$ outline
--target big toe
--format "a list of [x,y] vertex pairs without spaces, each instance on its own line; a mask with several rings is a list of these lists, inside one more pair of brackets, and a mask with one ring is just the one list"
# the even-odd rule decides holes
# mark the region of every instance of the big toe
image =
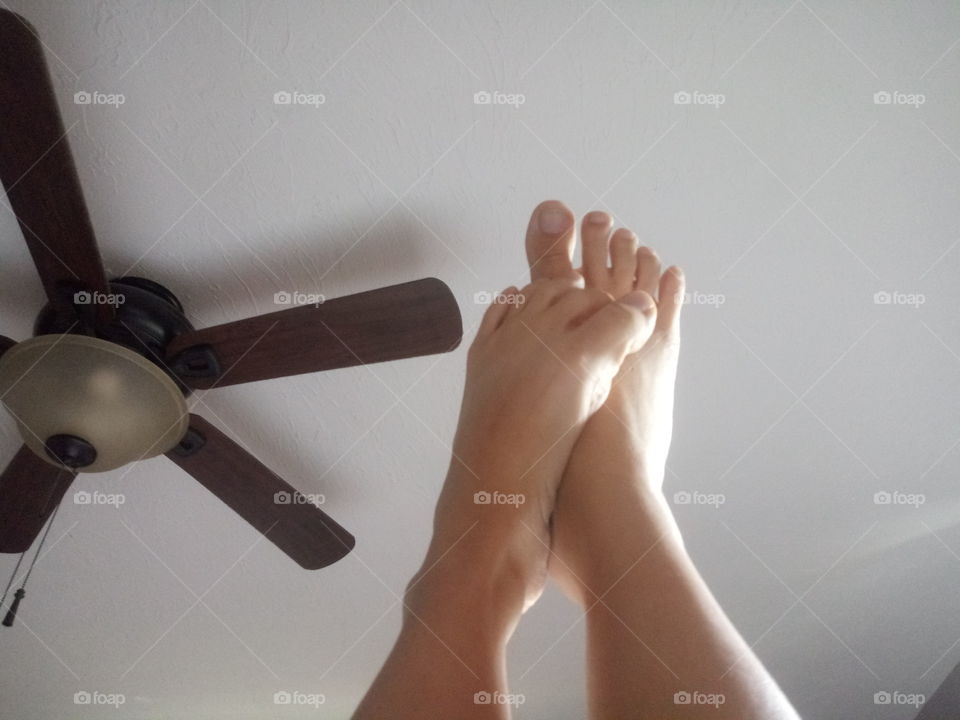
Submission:
[[526,251],[531,273],[531,280],[566,278],[576,275],[572,263],[575,241],[575,218],[573,212],[561,202],[550,200],[542,203],[536,207],[531,217],[526,236]]

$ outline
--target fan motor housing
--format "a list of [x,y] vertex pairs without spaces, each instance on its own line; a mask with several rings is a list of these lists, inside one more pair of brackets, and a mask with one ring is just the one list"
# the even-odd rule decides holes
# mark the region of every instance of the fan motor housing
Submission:
[[[175,336],[195,329],[185,316],[182,305],[173,293],[160,284],[145,278],[127,276],[110,280],[110,296],[102,297],[83,290],[69,292],[68,297],[77,313],[73,314],[63,312],[62,305],[47,303],[38,314],[34,326],[34,336],[53,334],[92,334],[101,339],[118,344],[141,355],[155,364],[174,380],[185,396],[191,391],[164,361],[166,347]],[[82,320],[95,302],[109,302],[115,306],[114,318],[108,325],[92,329]]]

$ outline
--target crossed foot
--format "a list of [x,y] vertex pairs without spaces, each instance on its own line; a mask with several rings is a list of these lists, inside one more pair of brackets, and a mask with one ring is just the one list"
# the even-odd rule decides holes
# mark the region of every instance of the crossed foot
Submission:
[[606,212],[594,211],[584,217],[580,228],[582,267],[575,271],[572,262],[576,241],[575,217],[564,204],[548,200],[534,210],[527,232],[526,247],[532,279],[582,276],[585,287],[604,291],[615,301],[634,291],[645,291],[657,300],[657,317],[648,339],[639,350],[627,356],[614,379],[606,403],[586,423],[571,453],[555,503],[550,573],[568,596],[587,606],[609,581],[601,576],[591,583],[598,564],[597,549],[604,544],[596,536],[611,517],[611,508],[623,503],[627,493],[640,493],[643,503],[663,506],[662,485],[672,433],[674,389],[680,340],[679,324],[684,290],[684,277],[679,267],[673,266],[661,273],[661,263],[654,249],[639,245],[637,234],[623,227],[613,231],[613,219]]
[[[577,580],[595,560],[577,539],[594,524],[603,522],[603,506],[625,491],[659,492],[671,433],[673,387],[677,358],[683,277],[678,267],[661,274],[659,260],[651,249],[638,246],[637,235],[623,228],[612,233],[612,217],[599,211],[587,214],[582,223],[583,267],[576,271],[571,264],[577,236],[574,215],[563,203],[547,200],[535,209],[525,241],[533,282],[521,290],[509,287],[487,311],[469,353],[465,392],[450,471],[437,506],[434,537],[424,568],[431,568],[453,547],[484,566],[475,576],[494,578],[493,586],[476,588],[479,595],[504,610],[529,607],[542,593],[549,567],[564,590],[579,600],[584,593]],[[551,545],[562,562],[548,563]],[[475,501],[483,495],[492,501],[478,508]]]
[[672,430],[673,394],[679,347],[679,323],[684,287],[683,275],[679,267],[671,266],[661,276],[661,265],[655,250],[638,244],[637,234],[623,227],[611,233],[613,220],[606,212],[594,211],[584,217],[581,229],[583,268],[575,271],[571,263],[576,241],[574,216],[566,206],[556,201],[546,201],[535,209],[527,231],[526,246],[532,280],[582,276],[586,288],[603,291],[614,301],[641,290],[657,300],[657,317],[648,340],[640,349],[627,357],[614,380],[604,410],[593,418],[586,429],[595,432],[622,434],[625,429],[637,438],[631,448],[639,453],[633,459],[641,463],[648,481],[660,488]]

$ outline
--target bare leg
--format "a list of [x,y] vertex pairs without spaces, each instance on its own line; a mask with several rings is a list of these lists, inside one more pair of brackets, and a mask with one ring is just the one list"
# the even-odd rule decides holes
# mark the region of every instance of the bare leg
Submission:
[[[719,607],[685,551],[681,536],[661,491],[672,429],[673,391],[679,347],[679,319],[684,282],[679,268],[671,268],[661,276],[659,260],[652,250],[637,247],[637,236],[623,228],[610,236],[612,219],[604,213],[589,213],[582,227],[585,286],[601,289],[617,297],[639,288],[659,297],[656,329],[646,346],[626,359],[604,407],[589,420],[575,447],[563,479],[554,516],[551,573],[568,595],[584,608],[587,620],[589,705],[592,718],[793,718],[797,717],[786,698]],[[534,278],[569,275],[573,241],[563,247],[534,228],[528,235],[527,248]],[[547,252],[550,262],[537,262]]]
[[[605,401],[610,385],[624,358],[643,344],[653,329],[655,314],[653,299],[645,292],[631,293],[615,304],[604,292],[579,289],[568,279],[536,282],[522,291],[523,304],[495,304],[489,309],[469,353],[465,393],[451,466],[437,506],[433,538],[424,564],[406,591],[404,622],[398,641],[356,714],[355,718],[501,718],[509,716],[504,654],[507,641],[524,610],[540,595],[546,580],[550,520],[559,483],[575,441],[588,417]],[[558,219],[573,233],[573,217],[568,212]]]

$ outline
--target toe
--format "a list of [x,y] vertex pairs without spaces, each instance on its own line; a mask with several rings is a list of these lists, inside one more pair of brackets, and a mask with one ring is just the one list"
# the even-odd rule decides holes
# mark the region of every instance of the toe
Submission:
[[638,248],[636,256],[636,289],[643,290],[652,295],[656,296],[661,274],[661,267],[659,259],[654,250],[645,246]]
[[583,275],[587,287],[606,287],[609,278],[608,259],[608,240],[613,221],[610,215],[601,211],[594,211],[589,213],[584,217],[581,231],[582,243]]
[[682,270],[676,266],[672,266],[663,274],[659,284],[659,298],[656,330],[670,337],[679,338],[679,326],[681,310],[684,301],[685,279]]
[[617,302],[608,302],[585,321],[578,331],[587,338],[586,346],[597,356],[614,357],[618,363],[630,352],[634,352],[643,346],[653,331],[657,315],[657,307],[652,297],[643,291],[629,292]]
[[509,302],[517,297],[519,291],[514,285],[499,293],[487,309],[484,315],[477,333],[478,338],[487,336],[493,333],[499,327],[510,312],[512,307],[515,307],[515,302]]
[[618,297],[634,289],[634,285],[637,269],[637,252],[638,240],[636,234],[629,230],[620,227],[614,234],[610,243],[610,254],[612,266],[612,273],[615,289],[614,295]]
[[575,219],[572,211],[559,201],[544,201],[534,210],[528,227],[526,239],[526,249],[532,280],[569,277],[575,274],[572,264],[572,259],[575,241]]
[[575,274],[577,278],[569,277],[536,281],[523,288],[518,294],[524,299],[517,306],[517,310],[521,313],[531,315],[545,310],[554,304],[557,299],[572,289],[579,287],[579,274]]
[[596,312],[614,300],[611,295],[598,288],[588,288],[568,291],[559,296],[551,307],[551,311],[560,327],[575,327],[580,325]]

